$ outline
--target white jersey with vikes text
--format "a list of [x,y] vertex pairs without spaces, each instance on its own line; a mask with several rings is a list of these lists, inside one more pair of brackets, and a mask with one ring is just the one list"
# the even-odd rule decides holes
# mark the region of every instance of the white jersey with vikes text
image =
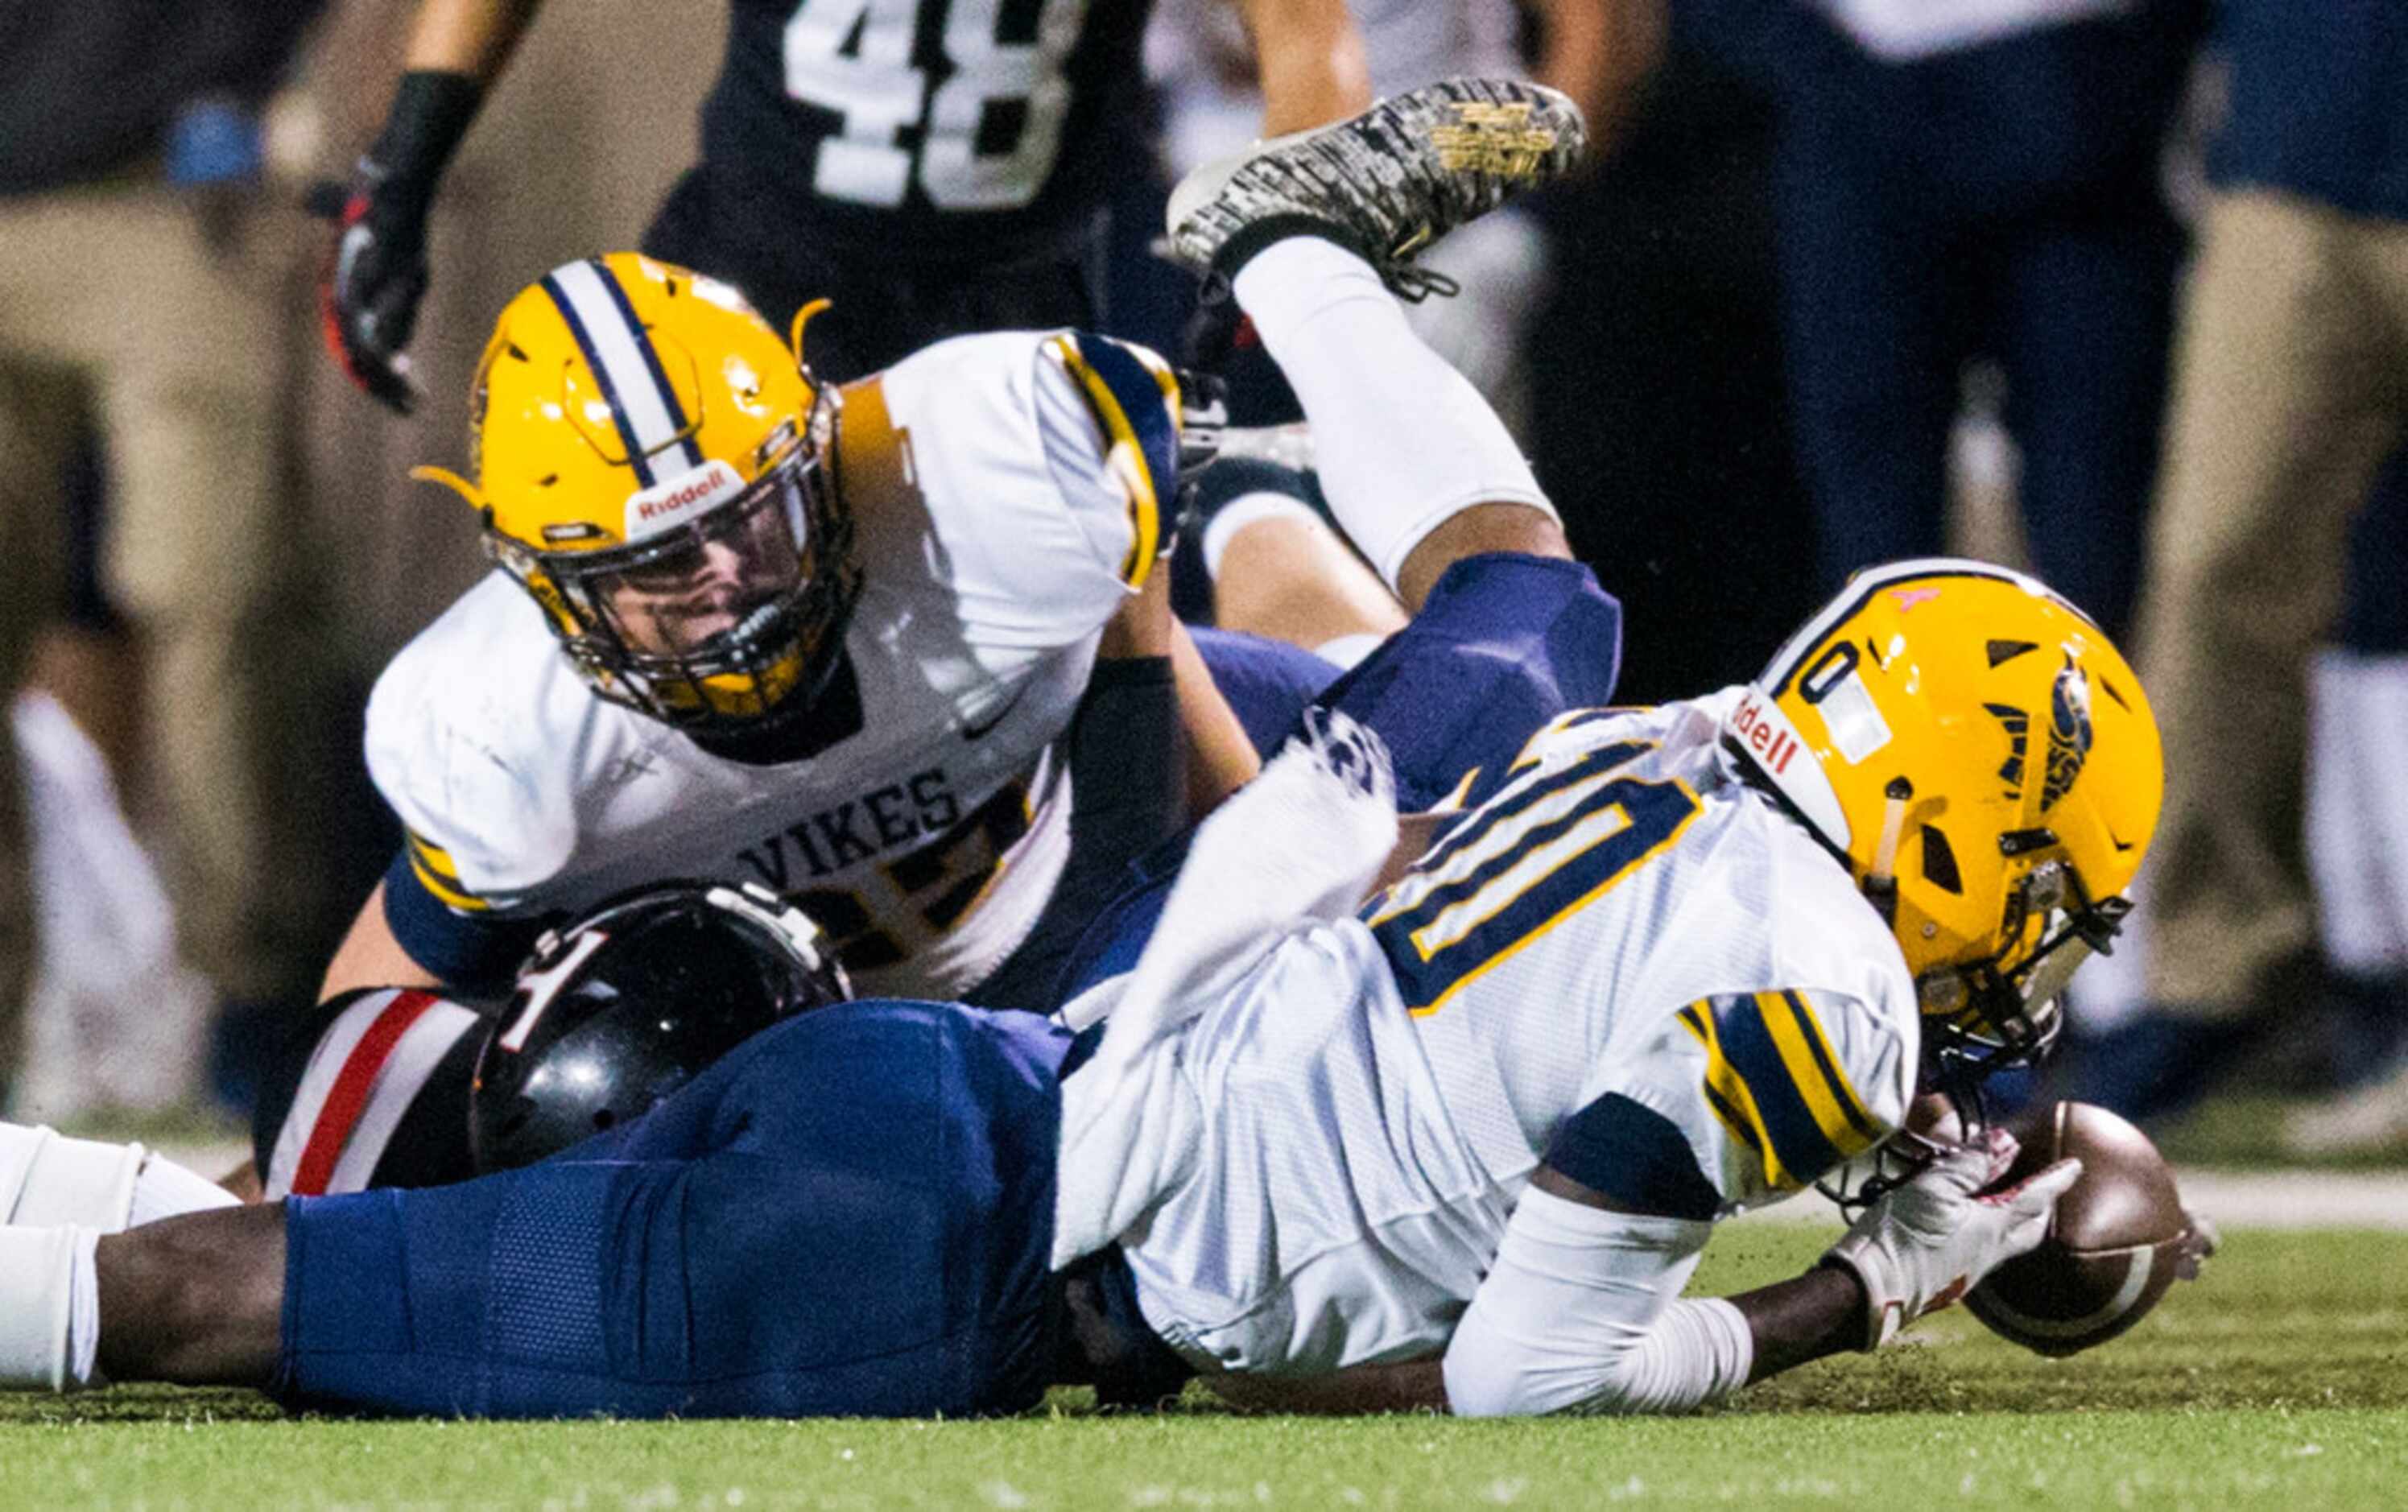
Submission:
[[1917,1062],[1917,1001],[1899,947],[1839,864],[1765,796],[1739,781],[1716,737],[1732,691],[1654,710],[1572,712],[1538,732],[1511,770],[1470,778],[1476,806],[1447,827],[1414,868],[1352,918],[1298,930],[1170,1042],[1190,1100],[1165,1134],[1191,1147],[1161,1163],[1180,1174],[1123,1244],[1148,1322],[1200,1367],[1306,1374],[1439,1351],[1492,1264],[1517,1197],[1541,1160],[1567,1167],[1584,1130],[1578,1178],[1626,1201],[1669,1188],[1711,1217],[1779,1200],[1873,1145],[1903,1118]]
[[408,828],[413,874],[455,912],[531,917],[580,909],[629,886],[674,878],[760,883],[796,900],[836,937],[864,993],[953,997],[989,975],[1031,928],[1065,862],[1071,796],[1056,748],[1085,686],[1101,626],[1148,565],[1159,529],[1152,472],[1131,446],[1125,403],[1174,407],[1167,386],[1132,394],[1128,349],[1114,348],[1117,386],[1099,378],[1101,338],[1011,332],[946,340],[844,392],[837,465],[863,580],[838,676],[858,685],[859,729],[803,760],[757,766],[712,755],[665,724],[600,699],[580,681],[529,598],[498,572],[473,588],[396,657],[378,683],[368,712],[366,747],[374,781]]

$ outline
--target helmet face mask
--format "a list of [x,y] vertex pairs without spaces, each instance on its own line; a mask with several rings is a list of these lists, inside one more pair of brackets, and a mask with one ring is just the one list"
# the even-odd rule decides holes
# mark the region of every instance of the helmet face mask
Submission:
[[732,290],[681,268],[624,253],[564,266],[521,294],[502,313],[480,367],[472,402],[474,483],[428,468],[416,475],[446,482],[480,509],[490,554],[534,599],[573,665],[597,696],[706,740],[774,737],[808,714],[838,667],[860,577],[853,559],[851,518],[832,473],[837,398]]
[[[784,450],[745,491],[666,533],[604,552],[538,554],[493,532],[494,554],[526,586],[559,602],[554,620],[566,647],[600,697],[698,735],[755,733],[809,711],[835,666],[859,583],[850,552],[851,526],[821,454],[789,434]],[[834,408],[823,395],[814,409]]]
[[2057,1000],[2080,961],[2109,949],[2128,905],[2124,897],[2153,834],[2163,781],[2157,731],[2135,674],[2095,624],[2034,579],[1989,564],[1938,557],[1867,569],[1789,641],[1725,717],[1725,742],[1752,782],[1771,793],[1842,863],[1889,928],[1922,999],[1926,1085],[1964,1098],[1989,1073],[2045,1056],[2062,1026]]
[[2015,943],[1993,959],[1928,972],[1916,982],[1925,1015],[1923,1053],[1928,1086],[1953,1094],[1961,1105],[1974,1101],[1980,1082],[1997,1071],[2042,1059],[2050,1053],[2064,1025],[2061,996],[2081,965],[2096,955],[2109,954],[2131,903],[2120,895],[2093,902],[2081,894],[2079,880],[2061,861],[2050,861],[2033,869],[2013,895],[2010,918],[2000,934]]

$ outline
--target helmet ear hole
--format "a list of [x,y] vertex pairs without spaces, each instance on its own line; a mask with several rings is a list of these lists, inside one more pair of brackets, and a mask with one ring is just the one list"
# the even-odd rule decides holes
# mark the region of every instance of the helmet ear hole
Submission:
[[1961,875],[1956,855],[1944,833],[1934,826],[1926,825],[1921,828],[1923,867],[1926,878],[1932,886],[1951,894],[1961,896],[1963,891]]

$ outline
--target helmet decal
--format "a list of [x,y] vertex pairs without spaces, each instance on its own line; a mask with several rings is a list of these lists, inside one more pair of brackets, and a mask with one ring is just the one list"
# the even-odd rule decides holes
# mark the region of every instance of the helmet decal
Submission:
[[1996,774],[2008,786],[2002,796],[2010,802],[2020,802],[2025,784],[2028,740],[2029,716],[2025,711],[2013,705],[1991,702],[1984,705],[1985,710],[2000,721],[2010,741],[2010,755]]
[[613,424],[642,487],[650,489],[665,476],[674,477],[701,466],[704,459],[688,437],[693,428],[623,287],[606,263],[596,259],[563,266],[542,279],[540,285],[560,312],[596,377]]
[[2052,710],[2042,808],[2045,814],[2065,797],[2081,772],[2094,738],[2087,678],[2070,659],[2053,684],[2051,698]]
[[631,543],[647,540],[677,526],[745,491],[746,482],[728,462],[714,457],[695,469],[669,477],[627,497],[623,538]]
[[1811,678],[1802,685],[1807,698],[1822,714],[1834,747],[1842,759],[1852,765],[1861,764],[1889,744],[1894,734],[1858,672],[1852,655],[1845,673],[1818,689]]

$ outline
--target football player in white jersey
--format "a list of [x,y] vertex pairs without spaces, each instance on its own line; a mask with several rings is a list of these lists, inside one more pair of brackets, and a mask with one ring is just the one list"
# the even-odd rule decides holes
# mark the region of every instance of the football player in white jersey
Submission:
[[[456,1179],[459,1141],[406,1134],[405,1118],[456,1128],[480,997],[498,993],[542,928],[638,883],[680,878],[767,886],[824,921],[865,989],[1023,1004],[1044,994],[1065,942],[1039,915],[1093,909],[1063,883],[1075,831],[1091,853],[1140,849],[1188,822],[1170,762],[1118,768],[1112,742],[1163,743],[1175,662],[1201,671],[1186,634],[1139,598],[1160,548],[1178,451],[1178,386],[1150,352],[1069,331],[961,337],[841,390],[816,384],[790,347],[721,283],[624,253],[563,266],[523,293],[501,314],[476,381],[474,480],[423,468],[479,510],[497,568],[397,655],[376,685],[366,729],[371,775],[406,828],[406,844],[330,967],[308,1059],[274,1077],[256,1123],[265,1191],[354,1189],[368,1180]],[[1254,755],[1225,711],[1190,700],[1189,755],[1225,787],[1251,770]],[[1280,674],[1311,657],[1218,639],[1213,648]],[[1082,709],[1091,772],[1073,800],[1074,717]]]
[[[1777,653],[1755,685],[1656,710],[1570,709],[1457,775],[1430,837],[1399,842],[1397,789],[1432,782],[1398,676],[1451,670],[1399,635],[1333,692],[1339,711],[1206,821],[1174,878],[1115,907],[1064,1024],[923,1004],[867,1001],[771,1028],[653,1113],[554,1159],[454,1188],[338,1197],[122,1228],[140,1161],[6,1133],[40,1220],[1,1233],[0,1378],[22,1385],[139,1377],[271,1384],[293,1399],[494,1414],[1009,1411],[1097,1355],[1051,1319],[1083,1288],[1094,1321],[1261,1400],[1300,1408],[1441,1404],[1466,1414],[1682,1409],[1828,1352],[1874,1347],[2039,1239],[2075,1161],[2000,1191],[2012,1138],[1938,1147],[1876,1194],[1822,1266],[1730,1300],[1679,1297],[1715,1220],[1788,1195],[1888,1142],[1918,1088],[1961,1089],[2046,1047],[2064,975],[2110,935],[2153,829],[2162,770],[2153,720],[2126,662],[2082,614],[2027,577],[1970,562],[1928,560],[1867,572]],[[1495,421],[1410,335],[1377,279],[1409,232],[1396,207],[1466,214],[1462,162],[1485,152],[1460,94],[1440,93],[1266,151],[1190,195],[1174,240],[1233,289],[1310,408],[1343,374],[1358,405],[1313,409],[1332,509],[1417,616],[1489,612],[1512,566],[1551,560],[1553,522]],[[1468,490],[1443,511],[1358,490],[1389,465],[1450,470]],[[1540,645],[1568,670],[1611,646]],[[1399,734],[1396,764],[1349,705]]]
[[[474,480],[423,468],[479,509],[497,568],[394,659],[369,703],[366,742],[371,775],[407,829],[406,844],[331,965],[307,1060],[291,1057],[255,1115],[255,1163],[266,1196],[459,1177],[457,1129],[480,995],[497,996],[542,928],[637,885],[672,878],[767,886],[822,924],[861,991],[1050,1008],[1068,946],[1127,858],[1185,826],[1190,810],[1253,770],[1249,727],[1272,740],[1335,670],[1296,647],[1186,631],[1125,612],[1162,548],[1181,437],[1177,382],[1151,352],[1080,333],[1005,333],[952,338],[841,390],[815,384],[801,362],[807,310],[782,342],[723,284],[646,258],[622,255],[566,265],[523,292],[500,315],[476,381]],[[1506,157],[1476,173],[1491,201],[1560,173],[1578,158],[1577,119],[1555,151]],[[1189,770],[1161,758],[1175,713]],[[1106,634],[1123,642],[1098,671]]]

